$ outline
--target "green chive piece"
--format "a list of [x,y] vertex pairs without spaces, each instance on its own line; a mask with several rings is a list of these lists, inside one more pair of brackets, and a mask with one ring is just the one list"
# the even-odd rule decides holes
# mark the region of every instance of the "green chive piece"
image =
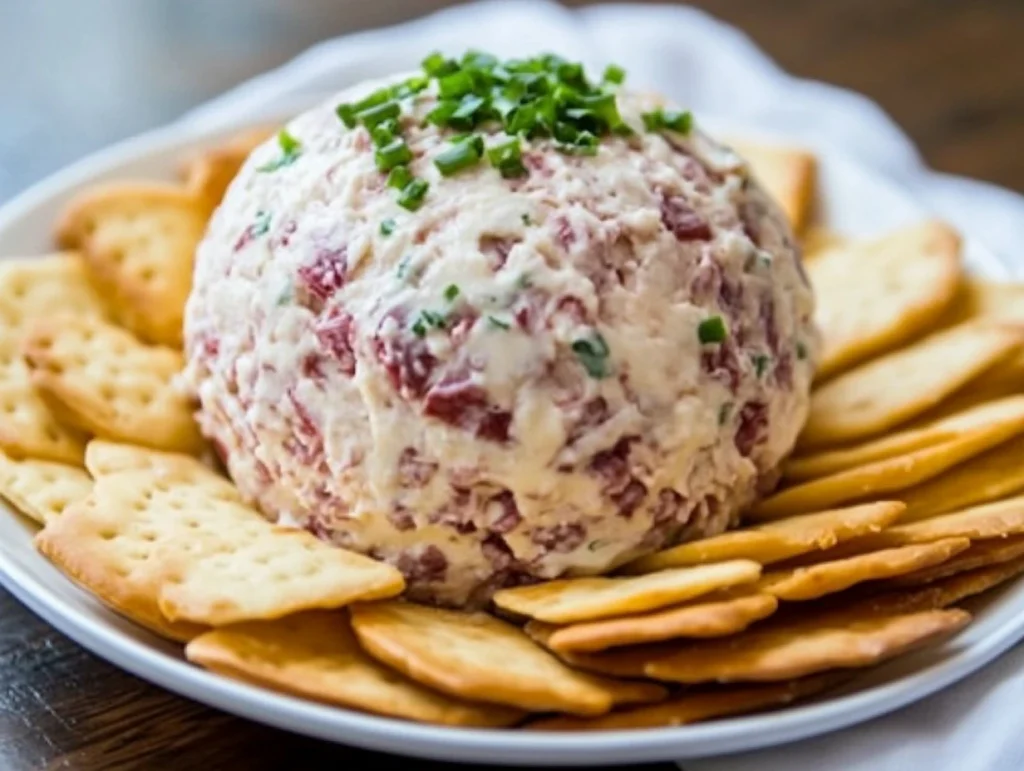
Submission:
[[415,178],[410,181],[402,190],[398,198],[398,204],[404,208],[411,211],[415,211],[421,206],[429,187],[429,183],[424,180],[419,178]]
[[434,163],[444,177],[451,176],[462,170],[477,164],[480,160],[482,141],[481,137],[474,137],[455,143],[434,158]]
[[521,148],[518,138],[512,137],[506,141],[488,148],[486,154],[491,165],[498,169],[502,176],[507,178],[520,176],[527,171],[521,161]]
[[408,272],[411,259],[409,255],[403,256],[398,265],[396,271],[396,277],[400,280],[404,280]]
[[373,106],[363,111],[357,113],[356,117],[361,122],[369,129],[386,120],[397,118],[401,112],[401,108],[397,101],[392,100],[378,105]]
[[294,163],[301,153],[302,148],[301,143],[286,130],[282,129],[277,136],[278,144],[282,152],[278,158],[263,165],[256,169],[261,172],[271,172]]
[[426,89],[429,85],[429,78],[421,76],[412,76],[403,82],[393,87],[391,91],[392,97],[396,99],[404,99],[412,96]]
[[357,124],[355,108],[350,104],[341,104],[336,107],[336,113],[339,118],[348,129],[354,128]]
[[660,109],[649,112],[642,113],[641,117],[646,129],[651,132],[656,132],[662,129],[664,125],[664,118],[663,113]]
[[689,133],[692,128],[693,119],[692,114],[688,111],[666,111],[664,114],[664,123],[666,127],[678,133],[685,134]]
[[523,224],[528,226],[532,224],[532,221],[530,215],[526,213],[521,215],[521,220]]
[[757,354],[751,358],[755,368],[755,373],[758,378],[762,377],[766,371],[772,359],[768,355],[762,354]]
[[606,342],[599,332],[595,332],[591,339],[580,339],[572,342],[572,349],[590,376],[597,379],[605,377],[609,374],[607,360],[610,352]]
[[447,59],[439,52],[433,52],[424,59],[421,64],[422,69],[431,77],[440,77],[458,69],[458,65],[455,61]]
[[721,316],[716,315],[703,320],[698,326],[698,338],[701,344],[707,344],[720,343],[726,339],[727,335],[727,330],[724,322]]
[[610,64],[605,68],[603,75],[603,81],[607,83],[611,83],[616,85],[620,85],[624,82],[626,73],[622,68],[614,64]]
[[417,319],[414,323],[411,328],[414,334],[419,337],[425,337],[426,333],[426,327],[421,319]]
[[258,211],[255,216],[255,221],[249,226],[250,232],[252,236],[260,236],[266,234],[269,230],[271,222],[271,216],[269,212],[262,211]]
[[375,154],[375,160],[377,168],[381,171],[389,171],[397,166],[403,165],[409,163],[412,159],[412,154],[410,149],[403,139],[396,139],[387,145],[378,149]]
[[508,322],[498,318],[492,315],[488,315],[488,320],[489,324],[498,329],[507,331],[511,328],[511,324]]
[[386,183],[388,187],[400,189],[404,189],[412,179],[412,175],[407,166],[397,166],[390,171]]
[[808,354],[808,350],[806,345],[802,342],[798,342],[796,346],[796,352],[798,359],[803,360],[807,358]]
[[396,225],[394,218],[389,218],[382,221],[379,228],[381,236],[390,236],[394,232]]
[[444,299],[449,303],[455,300],[458,296],[460,292],[459,287],[455,284],[449,284],[444,291]]
[[472,92],[474,88],[474,84],[471,76],[466,71],[460,70],[444,76],[438,79],[438,89],[439,93],[442,98],[459,98]]
[[718,422],[720,426],[728,422],[731,415],[733,406],[731,402],[727,402],[720,406],[718,417]]
[[450,100],[448,101],[440,101],[425,117],[426,123],[438,126],[447,126],[452,117],[459,108],[461,102]]

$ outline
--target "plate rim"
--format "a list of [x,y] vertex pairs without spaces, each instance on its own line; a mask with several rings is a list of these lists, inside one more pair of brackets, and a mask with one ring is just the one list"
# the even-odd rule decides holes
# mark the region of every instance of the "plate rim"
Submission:
[[[951,651],[946,659],[886,683],[867,687],[857,692],[795,705],[778,712],[740,716],[672,728],[564,733],[458,728],[416,723],[364,713],[284,694],[217,675],[159,649],[156,636],[126,634],[105,618],[79,609],[64,594],[51,591],[21,566],[19,556],[0,542],[0,583],[28,608],[78,644],[112,664],[173,693],[241,717],[324,740],[413,757],[462,762],[576,765],[674,761],[732,754],[779,745],[839,730],[883,715],[940,691],[983,667],[1024,638],[1024,613],[1003,623],[966,648]],[[231,134],[241,126],[294,113],[279,106],[204,130],[172,123],[113,144],[47,176],[0,206],[0,258],[7,253],[3,245],[8,231],[40,207],[120,167],[171,151],[183,153]],[[864,167],[838,148],[821,141],[815,149],[909,201],[922,214],[928,213],[899,184]],[[721,127],[723,122],[705,116],[701,123]],[[988,255],[1010,273],[1007,261]],[[89,594],[62,576],[77,593]]]

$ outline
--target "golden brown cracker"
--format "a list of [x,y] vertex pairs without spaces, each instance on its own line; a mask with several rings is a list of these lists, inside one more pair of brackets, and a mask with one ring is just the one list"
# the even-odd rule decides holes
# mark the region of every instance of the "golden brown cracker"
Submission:
[[735,140],[729,143],[749,164],[754,176],[772,198],[778,203],[795,233],[802,233],[807,223],[814,200],[817,171],[817,160],[814,154],[803,148],[761,141]]
[[1024,399],[1006,406],[1003,422],[996,422],[940,444],[854,468],[787,488],[757,503],[746,515],[753,520],[776,519],[866,498],[889,496],[933,478],[962,462],[1006,441],[1024,430]]
[[[636,645],[679,638],[717,637],[737,633],[774,612],[778,604],[776,598],[768,594],[738,594],[734,596],[717,596],[695,601],[691,603],[642,614],[554,627],[547,636],[547,646],[557,652],[590,652],[631,645]],[[532,620],[529,624],[544,624]]]
[[818,299],[815,319],[823,335],[823,349],[816,373],[817,379],[823,379],[909,341],[933,325],[954,298],[962,272],[960,235],[940,221],[926,221],[891,232],[880,238],[855,242],[825,251],[808,265],[808,273]]
[[22,336],[16,327],[0,327],[0,450],[15,458],[32,458],[76,465],[81,465],[86,439],[80,432],[61,423],[36,391],[32,383],[30,371],[21,354]]
[[995,323],[978,322],[965,324],[927,337],[909,346],[879,357],[828,382],[813,392],[808,420],[797,442],[802,450],[866,439],[917,417],[984,372],[1019,349],[1022,338],[1020,329]]
[[190,641],[185,650],[189,660],[215,672],[298,696],[382,715],[432,724],[485,727],[509,726],[520,721],[526,714],[516,709],[455,699],[419,685],[377,662],[360,649],[344,612],[310,611],[267,622],[249,622],[209,631]]
[[255,148],[276,134],[277,127],[260,126],[240,131],[216,146],[194,155],[187,160],[182,171],[185,187],[211,212],[220,204],[230,184],[236,176],[251,153]]
[[629,646],[596,652],[557,650],[550,647],[550,639],[560,627],[531,619],[524,627],[524,632],[535,642],[549,650],[562,661],[574,668],[588,672],[618,678],[643,678],[645,665],[647,661],[658,656],[667,654],[674,650],[674,643],[668,642]]
[[36,320],[49,317],[57,310],[79,316],[107,317],[109,312],[104,302],[91,282],[88,270],[81,255],[73,250],[40,256],[8,259],[0,261],[0,322],[10,329],[24,330]]
[[1024,490],[1024,436],[1018,436],[964,463],[952,468],[948,472],[902,492],[900,496],[908,507],[900,517],[900,522],[912,522],[999,499]]
[[82,253],[94,282],[113,309],[117,321],[148,343],[180,347],[182,342],[183,311],[191,286],[194,252],[205,230],[207,211],[189,192],[180,186],[158,183],[113,182],[86,188],[68,204],[57,226],[57,238],[62,247],[76,249]]
[[37,321],[28,332],[23,347],[34,385],[50,406],[81,431],[107,439],[184,452],[199,452],[205,446],[193,417],[194,405],[174,381],[183,366],[182,352],[167,347],[146,345],[122,328],[100,319],[60,314],[51,319]]
[[710,565],[665,570],[634,577],[610,578],[602,577],[562,579],[534,585],[500,590],[493,595],[493,603],[503,610],[552,623],[567,623],[619,616],[651,610],[686,601],[713,591],[755,581],[762,571],[758,564],[749,560],[734,560]]
[[613,696],[587,676],[569,669],[551,654],[537,645],[517,627],[485,613],[469,613],[393,601],[354,605],[351,609],[352,624],[360,643],[369,654],[415,681],[458,698],[497,703],[534,711],[562,711],[574,714],[596,715],[607,712],[613,704]]
[[842,679],[829,675],[801,679],[789,682],[690,692],[659,704],[613,712],[594,718],[583,718],[564,716],[544,718],[528,723],[524,728],[542,731],[593,731],[635,729],[681,726],[712,719],[755,712],[770,708],[787,706],[820,693],[840,683]]
[[968,407],[964,410],[925,424],[916,425],[879,438],[855,445],[797,457],[790,460],[784,465],[784,475],[787,480],[802,481],[826,476],[859,466],[908,453],[953,439],[967,432],[1004,422],[1008,411],[1024,401],[1024,396],[1008,396]]
[[683,645],[673,654],[646,663],[645,672],[654,679],[685,683],[775,681],[803,677],[837,669],[857,668],[871,666],[954,633],[966,625],[972,616],[964,610],[953,609],[849,619],[840,624],[806,622],[802,624],[749,632],[732,637]]
[[970,319],[989,318],[1020,322],[1024,321],[1024,283],[1015,281],[998,281],[972,275],[965,275],[962,280],[956,298],[944,316],[942,321],[947,325],[953,325]]
[[92,481],[89,475],[78,466],[31,459],[13,459],[0,452],[0,495],[21,513],[42,525],[62,514],[69,505],[86,498],[91,491]]
[[843,591],[862,582],[893,578],[943,563],[971,546],[968,538],[949,538],[929,543],[889,548],[841,559],[767,573],[762,578],[757,585],[758,590],[786,601],[807,601]]
[[850,242],[849,238],[820,224],[811,224],[806,229],[800,241],[804,260],[809,261],[815,259],[822,254],[833,248],[844,246]]
[[636,560],[625,567],[628,572],[641,573],[673,567],[711,563],[735,559],[749,559],[764,565],[812,551],[830,548],[843,541],[880,530],[897,519],[905,508],[899,501],[881,501],[799,516],[725,532],[719,535],[684,543]]
[[976,542],[963,552],[937,565],[893,578],[888,583],[895,587],[917,586],[929,584],[941,579],[985,567],[1010,562],[1024,556],[1024,536],[1013,536],[1004,538]]

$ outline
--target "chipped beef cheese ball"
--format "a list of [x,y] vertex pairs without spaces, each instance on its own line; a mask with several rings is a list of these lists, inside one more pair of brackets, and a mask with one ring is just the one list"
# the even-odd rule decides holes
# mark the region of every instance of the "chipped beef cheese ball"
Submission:
[[400,98],[382,102],[382,82],[363,85],[295,118],[277,138],[256,149],[226,195],[200,247],[186,321],[187,381],[201,403],[198,419],[241,491],[270,518],[306,528],[321,538],[394,564],[406,575],[410,598],[452,606],[479,607],[500,587],[567,575],[596,574],[676,542],[717,533],[734,523],[739,508],[773,483],[805,417],[818,338],[811,322],[813,301],[788,224],[737,156],[688,124],[687,114],[661,112],[648,100],[606,83],[593,93],[613,94],[603,134],[559,128],[563,140],[546,136],[542,126],[511,144],[498,117],[477,122],[471,137],[445,124],[445,114],[471,97],[443,87],[457,65],[434,58],[435,77],[388,80]]

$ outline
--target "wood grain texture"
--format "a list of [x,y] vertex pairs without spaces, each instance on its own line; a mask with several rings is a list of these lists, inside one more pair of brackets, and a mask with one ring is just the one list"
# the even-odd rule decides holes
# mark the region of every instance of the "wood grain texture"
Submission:
[[[279,64],[318,39],[400,19],[413,7],[424,13],[447,4],[441,0],[376,0],[372,3],[330,3],[317,0],[205,0],[200,4],[169,0],[50,0],[46,3],[0,0],[0,73],[18,72],[18,77],[0,79],[4,118],[0,123],[0,201],[76,157],[119,138],[160,123],[254,73]],[[1024,4],[1018,0],[704,0],[695,4],[744,29],[790,72],[856,89],[876,100],[908,132],[934,167],[1024,190],[1024,155],[1017,146],[1024,133]],[[144,769],[265,770],[294,767],[300,754],[304,770],[391,767],[394,758],[309,740],[222,714],[155,688],[97,659],[32,615],[10,596],[0,590],[0,767],[6,771]],[[440,769],[451,765],[405,762],[409,768]],[[650,766],[668,771],[672,764]]]

